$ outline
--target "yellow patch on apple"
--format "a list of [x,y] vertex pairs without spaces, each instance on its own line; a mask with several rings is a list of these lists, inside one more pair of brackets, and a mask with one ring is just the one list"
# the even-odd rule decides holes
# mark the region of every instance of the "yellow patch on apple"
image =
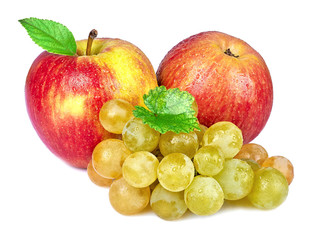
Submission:
[[62,118],[69,115],[75,117],[82,116],[84,112],[84,108],[85,104],[86,96],[83,96],[78,95],[74,96],[69,96],[64,99],[62,103],[60,108],[60,112],[63,114],[59,116],[63,117]]

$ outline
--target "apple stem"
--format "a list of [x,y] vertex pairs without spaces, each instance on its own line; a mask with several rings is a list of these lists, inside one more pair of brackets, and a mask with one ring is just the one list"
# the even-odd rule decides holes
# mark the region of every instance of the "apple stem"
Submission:
[[225,50],[227,51],[223,52],[229,56],[231,56],[237,58],[240,56],[238,55],[234,55],[231,51],[229,47],[228,49]]
[[87,43],[86,54],[87,56],[91,55],[91,50],[93,41],[97,36],[98,33],[97,30],[93,29],[94,30],[91,30],[89,34]]

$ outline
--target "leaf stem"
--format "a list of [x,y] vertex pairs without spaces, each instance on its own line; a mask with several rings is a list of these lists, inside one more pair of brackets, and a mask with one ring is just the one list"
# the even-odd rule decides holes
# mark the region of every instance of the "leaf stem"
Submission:
[[91,50],[93,41],[97,36],[98,33],[97,30],[93,29],[94,30],[91,30],[89,34],[87,43],[86,54],[87,56],[91,55]]

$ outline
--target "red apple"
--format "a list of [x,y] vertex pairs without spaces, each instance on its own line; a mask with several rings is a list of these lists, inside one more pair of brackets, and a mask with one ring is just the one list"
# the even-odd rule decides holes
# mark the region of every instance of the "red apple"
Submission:
[[39,136],[46,146],[56,155],[74,167],[86,168],[90,160],[94,148],[101,140],[114,136],[102,128],[98,118],[99,110],[106,101],[115,98],[125,99],[135,105],[143,105],[142,96],[157,85],[155,72],[150,62],[143,52],[131,43],[118,39],[103,38],[94,40],[91,50],[91,55],[85,56],[87,40],[77,41],[77,56],[60,55],[44,52],[38,56],[31,66],[26,80],[25,91],[27,110],[32,123]]
[[198,118],[200,123],[209,126],[219,121],[230,121],[237,125],[243,132],[244,144],[252,141],[261,131],[264,127],[270,115],[273,101],[273,88],[270,74],[266,64],[261,55],[245,42],[239,39],[223,33],[210,31],[212,32],[203,32],[185,39],[170,50],[161,62],[157,72],[157,76],[159,84],[164,85],[168,88],[177,88],[190,92],[195,98],[197,102],[199,111]]

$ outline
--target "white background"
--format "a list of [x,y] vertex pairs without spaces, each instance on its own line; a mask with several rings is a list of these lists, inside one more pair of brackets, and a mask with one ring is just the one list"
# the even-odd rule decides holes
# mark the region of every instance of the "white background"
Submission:
[[[188,1],[121,1],[117,0],[107,1],[13,1],[2,2],[1,26],[0,103],[1,168],[0,177],[0,239],[107,239],[111,238],[122,239],[187,239],[191,238],[224,239],[234,238],[255,239],[287,239],[291,237],[295,239],[316,239],[316,200],[317,138],[316,95],[317,43],[316,29],[317,17],[314,1],[202,1],[198,0]],[[89,180],[85,171],[72,168],[56,157],[44,146],[33,129],[26,112],[24,97],[24,82],[30,66],[35,59],[43,50],[33,43],[17,20],[28,17],[45,18],[61,22],[71,30],[77,40],[86,38],[91,28],[97,28],[100,37],[120,38],[131,42],[141,48],[151,61],[155,70],[168,50],[185,38],[202,31],[218,30],[245,40],[263,56],[270,70],[274,88],[274,103],[270,119],[261,134],[253,141],[264,146],[271,155],[283,155],[291,160],[295,169],[295,178],[290,188],[287,200],[277,209],[266,211],[250,208],[225,205],[221,211],[214,215],[206,217],[201,217],[188,214],[181,220],[172,222],[162,220],[149,210],[135,216],[122,216],[112,209],[108,200],[108,190],[94,185]]]

